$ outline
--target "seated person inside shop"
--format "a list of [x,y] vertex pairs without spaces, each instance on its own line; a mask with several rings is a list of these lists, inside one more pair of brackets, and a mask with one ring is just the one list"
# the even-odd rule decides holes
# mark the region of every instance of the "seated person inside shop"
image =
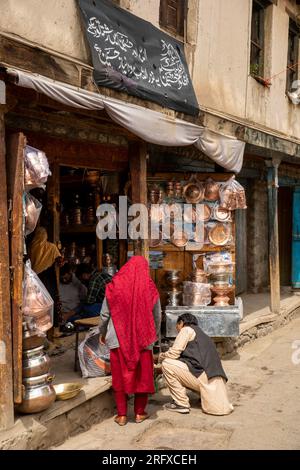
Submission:
[[82,264],[77,267],[76,271],[76,275],[80,282],[82,282],[87,288],[87,294],[79,312],[69,318],[68,321],[72,323],[76,320],[81,319],[92,317],[96,317],[100,315],[100,312],[105,293],[106,284],[110,282],[112,278],[112,276],[105,272],[100,271],[93,269],[93,267],[87,264]]
[[61,314],[64,321],[68,320],[73,315],[80,313],[82,305],[85,300],[87,293],[87,287],[78,279],[73,271],[72,264],[66,263],[61,267],[60,271],[59,294],[61,306]]
[[227,415],[233,411],[233,407],[230,403],[227,395],[226,384],[227,378],[222,366],[220,359],[213,340],[204,333],[198,325],[197,317],[189,313],[178,316],[176,327],[178,334],[172,347],[166,352],[160,354],[158,359],[162,364],[162,369],[163,375],[167,383],[173,402],[165,405],[166,410],[185,414],[190,412],[190,403],[187,394],[187,389],[199,392],[202,410],[206,413],[216,415]]

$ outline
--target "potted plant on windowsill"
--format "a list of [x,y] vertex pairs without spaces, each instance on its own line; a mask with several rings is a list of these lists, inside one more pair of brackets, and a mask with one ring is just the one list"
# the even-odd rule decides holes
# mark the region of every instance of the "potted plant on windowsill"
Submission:
[[259,75],[259,64],[255,63],[251,64],[250,65],[250,75],[258,82],[264,86],[269,88],[271,86],[271,82],[270,79],[266,79],[264,78]]

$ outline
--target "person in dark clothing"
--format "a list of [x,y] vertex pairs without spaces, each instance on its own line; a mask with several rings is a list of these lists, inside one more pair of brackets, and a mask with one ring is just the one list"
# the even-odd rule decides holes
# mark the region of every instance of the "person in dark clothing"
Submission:
[[112,276],[105,272],[94,270],[91,266],[86,264],[83,264],[78,266],[76,273],[77,278],[87,287],[87,294],[82,306],[81,305],[80,311],[77,311],[75,315],[71,316],[67,321],[72,323],[76,320],[81,319],[92,317],[96,317],[100,315],[100,313],[105,294],[106,285],[112,280]]
[[61,265],[62,261],[61,253],[55,244],[48,241],[48,235],[45,227],[40,226],[35,229],[32,240],[29,246],[28,252],[32,268],[36,273],[45,286],[54,301],[54,326],[57,327],[61,320],[58,286],[55,267]]
[[196,317],[191,314],[187,313],[178,317],[176,327],[178,334],[172,347],[166,352],[160,354],[159,361],[162,362],[162,371],[174,402],[165,405],[166,410],[182,413],[189,413],[190,409],[190,405],[186,390],[187,388],[196,391],[200,394],[202,410],[207,413],[217,415],[225,415],[232,412],[233,408],[228,399],[226,387],[227,378],[223,368],[214,343],[201,329],[198,325]]

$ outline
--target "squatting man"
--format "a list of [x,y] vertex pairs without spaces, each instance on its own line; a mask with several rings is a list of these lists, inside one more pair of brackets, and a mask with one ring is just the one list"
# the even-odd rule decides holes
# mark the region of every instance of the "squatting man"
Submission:
[[200,393],[202,410],[206,413],[216,415],[227,415],[233,411],[233,407],[229,401],[226,388],[226,384],[227,378],[223,368],[214,343],[211,338],[204,333],[198,325],[198,321],[194,315],[187,313],[178,317],[176,327],[178,334],[172,347],[166,352],[160,354],[158,360],[162,365],[162,371],[170,392],[173,402],[165,405],[166,410],[186,414],[190,412],[190,403],[187,394],[187,388]]

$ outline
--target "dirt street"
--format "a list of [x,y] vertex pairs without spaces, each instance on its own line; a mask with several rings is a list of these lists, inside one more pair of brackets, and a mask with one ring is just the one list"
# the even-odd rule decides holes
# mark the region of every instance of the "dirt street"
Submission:
[[235,409],[231,415],[222,417],[209,416],[202,412],[196,395],[191,393],[192,409],[190,415],[181,415],[163,410],[162,405],[170,400],[166,389],[151,398],[149,409],[152,418],[138,425],[131,420],[125,427],[119,427],[110,419],[92,427],[89,431],[69,439],[57,449],[112,449],[265,449],[300,449],[300,317],[284,327],[265,337],[260,338],[245,347],[233,359],[222,361],[229,378],[229,394]]

